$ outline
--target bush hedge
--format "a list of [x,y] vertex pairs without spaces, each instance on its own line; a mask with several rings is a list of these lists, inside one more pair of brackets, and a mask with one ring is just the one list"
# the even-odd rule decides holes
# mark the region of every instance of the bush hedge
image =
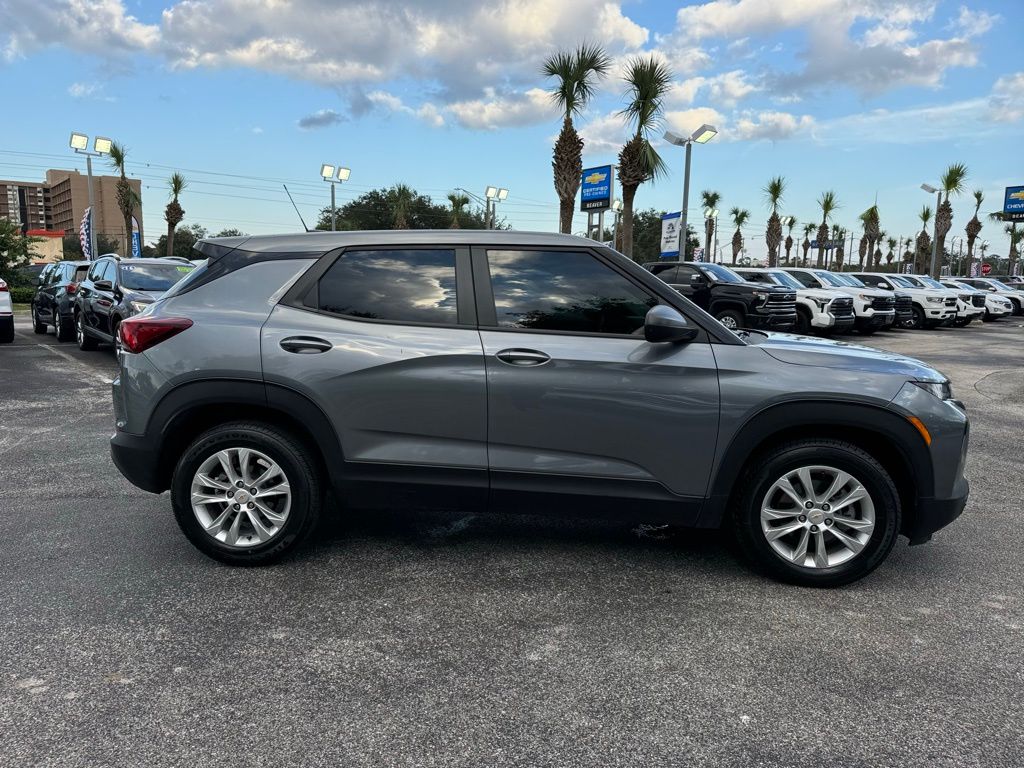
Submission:
[[30,304],[34,296],[35,289],[30,287],[22,287],[16,286],[10,288],[11,299],[13,303],[19,303]]

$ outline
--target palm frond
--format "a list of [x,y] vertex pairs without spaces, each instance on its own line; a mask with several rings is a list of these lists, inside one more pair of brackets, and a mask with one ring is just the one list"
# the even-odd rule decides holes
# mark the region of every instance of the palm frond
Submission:
[[557,80],[548,92],[550,97],[568,119],[581,113],[595,93],[597,80],[606,74],[611,65],[611,58],[600,46],[584,44],[577,47],[575,51],[559,51],[546,58],[541,69],[543,76]]
[[705,190],[701,192],[702,208],[712,209],[716,208],[720,202],[722,197],[719,192],[711,190]]
[[781,175],[770,179],[766,186],[763,189],[764,198],[769,208],[773,213],[777,212],[778,205],[782,200],[785,189],[785,179]]
[[922,224],[926,226],[932,217],[932,210],[929,206],[925,205],[919,213],[917,217],[921,220]]
[[654,130],[660,125],[663,101],[670,87],[672,80],[672,73],[669,66],[652,54],[648,57],[635,57],[627,64],[625,74],[627,105],[620,113],[634,126],[636,135],[644,135]]
[[817,202],[822,211],[823,217],[826,221],[840,206],[836,193],[830,190],[823,193],[819,198]]
[[124,175],[125,172],[127,149],[124,145],[116,141],[111,144],[109,152],[110,163],[113,169]]
[[170,190],[170,197],[175,201],[188,185],[187,181],[181,172],[173,172],[168,181],[168,186]]
[[967,177],[968,173],[966,165],[961,163],[957,163],[949,166],[946,170],[940,177],[940,184],[942,189],[945,193],[947,200],[950,195],[958,195],[964,190],[964,183]]

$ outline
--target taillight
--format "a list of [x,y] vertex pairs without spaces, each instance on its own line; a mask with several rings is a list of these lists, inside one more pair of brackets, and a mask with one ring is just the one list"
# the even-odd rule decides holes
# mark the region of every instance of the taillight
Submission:
[[78,284],[74,282],[70,282],[66,287],[66,294],[70,295],[73,294],[77,291]]
[[125,319],[120,323],[118,333],[124,350],[133,353],[140,353],[170,338],[194,325],[189,318],[166,318],[136,317]]
[[4,280],[0,279],[0,292],[9,292],[9,289],[7,284]]

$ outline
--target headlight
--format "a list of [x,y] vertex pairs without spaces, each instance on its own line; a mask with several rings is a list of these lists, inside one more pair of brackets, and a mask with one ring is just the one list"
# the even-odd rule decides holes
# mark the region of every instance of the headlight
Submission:
[[945,301],[944,297],[937,297],[929,296],[925,299],[931,303],[942,303]]
[[928,392],[940,400],[949,400],[953,398],[950,382],[948,380],[941,382],[917,381],[910,382],[920,388]]
[[140,313],[144,311],[149,305],[150,307],[151,302],[129,301],[130,305],[134,313]]
[[874,300],[875,297],[869,294],[859,294],[857,297],[863,301],[870,303]]

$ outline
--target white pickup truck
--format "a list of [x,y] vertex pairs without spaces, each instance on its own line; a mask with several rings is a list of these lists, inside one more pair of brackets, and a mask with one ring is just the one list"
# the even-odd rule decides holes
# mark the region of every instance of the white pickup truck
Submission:
[[734,268],[733,270],[750,282],[780,286],[795,289],[797,296],[797,320],[795,331],[804,334],[815,332],[827,334],[853,330],[856,319],[853,304],[853,298],[846,293],[835,289],[807,288],[784,270],[775,268]]

